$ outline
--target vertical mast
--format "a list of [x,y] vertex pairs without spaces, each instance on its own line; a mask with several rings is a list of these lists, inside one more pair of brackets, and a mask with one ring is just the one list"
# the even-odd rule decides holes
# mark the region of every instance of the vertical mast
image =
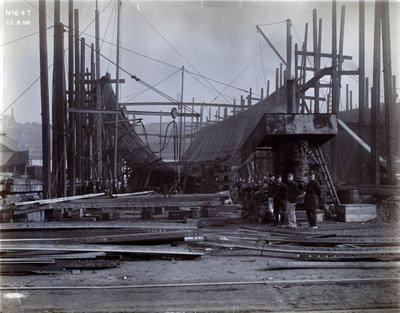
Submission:
[[339,111],[339,94],[337,76],[337,19],[336,0],[332,0],[332,65],[333,69],[332,74],[332,113],[336,113],[336,115]]
[[53,91],[52,107],[53,140],[53,171],[57,188],[56,192],[57,196],[66,196],[66,183],[65,179],[66,159],[65,155],[66,151],[65,142],[65,94],[64,59],[64,27],[60,20],[60,0],[55,0],[54,5],[54,42]]
[[[118,1],[117,10],[117,45],[116,50],[117,48],[116,55],[116,110],[119,110],[119,77],[120,55],[120,20],[121,4],[121,0],[116,0]],[[113,176],[115,187],[117,183],[117,175],[118,153],[118,118],[119,114],[117,113],[115,117],[115,123],[114,146],[114,155],[113,172]]]
[[[102,109],[101,98],[100,73],[100,57],[99,20],[98,0],[96,0],[95,21],[95,39],[96,61],[96,109]],[[100,180],[103,176],[102,157],[103,159],[102,142],[102,117],[100,114],[96,114],[95,117],[96,125],[95,129],[96,133],[96,152],[97,172],[97,176]]]
[[381,28],[380,5],[376,0],[375,5],[374,37],[373,66],[373,84],[371,96],[371,136],[372,140],[371,151],[371,159],[372,183],[376,185],[380,185],[380,165],[379,161],[380,149],[380,134],[379,130],[380,126],[380,63],[381,55],[380,51],[381,35]]
[[290,19],[287,19],[287,47],[286,68],[286,75],[285,79],[286,81],[290,79],[291,79],[292,65],[292,43],[291,26],[292,24]]
[[[74,42],[73,44],[74,36],[73,30],[74,28],[74,21],[73,0],[69,0],[68,23],[68,29],[69,27],[68,36],[68,100],[68,104],[69,108],[73,108],[75,106],[74,103]],[[72,195],[75,195],[75,176],[76,166],[75,161],[74,150],[73,146],[74,134],[73,136],[75,113],[69,113],[68,131],[70,135],[68,154],[68,176]]]
[[380,1],[381,9],[382,37],[382,47],[383,69],[384,93],[384,101],[385,105],[384,109],[385,115],[386,150],[387,168],[387,184],[393,184],[395,179],[393,159],[394,138],[393,131],[393,108],[394,102],[392,88],[392,83],[391,54],[390,31],[389,0]]
[[50,127],[49,104],[48,74],[48,66],[47,43],[46,11],[46,0],[39,0],[39,22],[40,54],[40,73],[41,95],[41,107],[42,129],[42,145],[43,167],[43,198],[46,199],[51,197],[51,173],[50,160],[51,156],[50,151]]
[[183,150],[183,141],[184,139],[182,137],[183,131],[182,133],[183,124],[182,126],[183,120],[182,116],[183,110],[183,101],[184,81],[184,66],[182,66],[182,76],[181,85],[180,102],[179,106],[180,108],[179,112],[181,113],[179,117],[179,137],[178,156],[178,161],[181,161],[181,158],[183,153],[182,148]]
[[[81,86],[80,71],[80,49],[79,26],[79,10],[75,8],[74,13],[74,21],[75,29],[74,27],[75,37],[75,83],[75,108],[81,108],[81,88],[84,86]],[[81,114],[75,114],[74,123],[74,130],[75,144],[74,142],[75,150],[74,148],[76,170],[75,175],[79,178],[81,178],[81,160],[79,156],[81,153],[82,146],[81,143],[81,134],[82,128],[80,123],[81,119]]]
[[365,115],[365,56],[365,0],[359,0],[359,59],[359,96],[358,94],[359,102],[359,134],[362,139],[364,134],[363,134]]
[[[365,0],[359,0],[359,63],[359,77],[358,100],[359,114],[358,118],[359,126],[359,134],[360,138],[364,139],[365,137],[364,129],[365,121],[365,111],[367,107],[365,98]],[[366,160],[363,156],[363,152],[361,147],[359,147],[359,156],[360,172],[359,176],[364,184],[363,178],[365,175],[364,165]]]

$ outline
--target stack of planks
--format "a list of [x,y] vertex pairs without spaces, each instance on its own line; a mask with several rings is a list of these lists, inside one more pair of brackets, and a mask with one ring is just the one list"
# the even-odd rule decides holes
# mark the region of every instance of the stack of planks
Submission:
[[[149,194],[152,192],[140,192],[142,193],[124,194],[120,194],[112,196],[107,196],[102,193],[98,194],[90,194],[79,196],[50,199],[15,203],[9,210],[14,218],[24,219],[27,221],[41,221],[48,220],[52,218],[58,220],[64,217],[87,217],[93,220],[112,219],[116,219],[123,215],[133,215],[140,218],[141,213],[143,209],[156,210],[161,208],[162,213],[169,210],[197,207],[213,207],[221,205],[221,201],[222,195],[218,193],[212,194],[181,194],[171,195]],[[151,219],[152,214],[148,213],[149,219]]]
[[33,200],[41,198],[42,187],[42,183],[36,179],[32,179],[25,175],[19,176],[17,177],[11,174],[6,174],[2,173],[0,176],[0,222],[10,222],[11,216],[7,209],[11,207],[14,203],[22,201]]
[[119,266],[120,262],[144,258],[186,258],[191,259],[199,257],[203,254],[202,249],[190,249],[185,241],[203,240],[202,234],[197,232],[195,227],[166,227],[161,225],[137,224],[139,225],[119,224],[98,226],[94,225],[82,225],[61,223],[58,226],[52,223],[39,225],[28,224],[22,228],[8,223],[9,227],[1,229],[0,249],[1,253],[0,262],[0,272],[5,273],[17,274],[24,273],[45,273],[57,271],[110,268]]

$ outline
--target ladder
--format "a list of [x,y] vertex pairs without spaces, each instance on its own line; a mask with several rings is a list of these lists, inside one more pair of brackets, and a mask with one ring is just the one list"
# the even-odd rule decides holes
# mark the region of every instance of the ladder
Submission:
[[325,161],[321,150],[319,146],[314,146],[312,150],[312,154],[318,165],[320,165],[329,193],[335,204],[340,204],[340,201],[337,194],[336,189],[328,168]]

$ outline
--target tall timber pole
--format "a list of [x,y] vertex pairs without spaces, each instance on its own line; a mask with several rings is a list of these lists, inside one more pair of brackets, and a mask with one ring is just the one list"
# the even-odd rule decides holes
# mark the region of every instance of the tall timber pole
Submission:
[[379,160],[380,150],[380,134],[379,130],[380,126],[380,62],[381,56],[380,52],[381,34],[381,23],[380,10],[381,6],[377,0],[375,4],[374,38],[373,61],[373,84],[371,96],[371,143],[372,141],[371,150],[371,159],[372,183],[376,185],[380,185],[380,164]]
[[[74,13],[74,23],[75,41],[74,45],[75,51],[75,100],[75,108],[81,108],[81,88],[84,86],[81,86],[81,76],[80,69],[81,71],[80,62],[80,49],[79,26],[79,10],[75,8]],[[78,114],[76,114],[74,120],[74,134],[75,140],[74,147],[75,145],[74,151],[75,151],[74,155],[76,167],[76,171],[75,175],[79,178],[81,178],[81,161],[79,157],[82,148],[81,141],[81,116]]]
[[41,96],[41,108],[42,130],[42,153],[43,163],[42,167],[43,185],[43,198],[46,199],[51,197],[51,171],[50,160],[51,156],[50,151],[50,123],[49,98],[48,75],[48,65],[47,42],[46,10],[46,0],[39,0],[39,29],[40,51],[40,74]]
[[[181,159],[183,152],[183,139],[184,141],[183,134],[183,120],[182,116],[183,110],[183,101],[184,81],[184,66],[182,66],[181,87],[180,99],[179,108],[180,108],[179,113],[180,113],[179,120],[179,138],[178,143],[179,141],[178,148],[178,161],[181,161]],[[178,171],[179,171],[179,167],[178,166]],[[179,176],[179,172],[178,173]]]
[[[74,17],[73,0],[69,0],[68,21],[69,30],[68,33],[68,98],[68,102],[69,108],[74,108],[74,32]],[[68,153],[67,157],[68,161],[68,176],[70,185],[70,189],[73,196],[75,195],[75,174],[76,168],[74,152],[74,142],[75,138],[74,133],[74,113],[69,113],[68,130],[70,136]]]
[[[366,106],[365,101],[365,42],[365,0],[359,0],[359,80],[358,97],[359,115],[358,119],[359,123],[359,135],[363,140],[365,137],[364,129],[365,125],[365,110]],[[366,174],[363,167],[365,160],[363,156],[363,152],[361,147],[359,147],[359,162],[361,170],[359,177],[361,178]],[[361,182],[365,183],[364,181]]]
[[365,114],[365,0],[359,0],[359,60],[359,96],[358,94],[359,100],[359,134],[362,139],[364,134]]
[[[117,11],[117,45],[116,50],[117,48],[116,55],[116,110],[119,110],[119,80],[120,52],[120,24],[121,4],[121,0],[118,0]],[[114,146],[114,153],[113,172],[113,176],[115,187],[117,184],[117,175],[118,153],[118,120],[119,114],[116,114],[115,119],[115,123]]]
[[[95,54],[96,62],[96,105],[97,109],[102,109],[101,98],[100,72],[100,38],[99,23],[99,19],[98,0],[96,0],[95,21],[95,44],[96,56]],[[99,113],[95,115],[96,126],[95,130],[96,134],[96,150],[97,172],[97,177],[101,179],[103,174],[102,173],[103,168],[102,163],[102,153],[103,155],[102,146],[102,117]]]
[[392,80],[391,59],[390,27],[389,0],[382,0],[380,3],[381,8],[382,38],[382,49],[383,71],[384,92],[385,114],[385,123],[386,145],[387,174],[387,183],[393,185],[395,176],[394,174],[393,153],[394,144],[393,125],[393,104]]
[[291,29],[292,23],[290,19],[288,19],[286,20],[287,26],[287,46],[286,44],[287,51],[286,64],[286,75],[285,79],[286,81],[291,79],[292,65],[292,40]]
[[[318,46],[318,41],[319,35],[317,24],[318,19],[317,18],[317,10],[313,8],[313,43],[314,65],[314,76],[319,71],[320,67],[319,61]],[[319,113],[319,80],[316,80],[315,84],[314,85],[314,113]]]
[[66,147],[65,142],[66,136],[65,127],[66,103],[65,99],[64,50],[64,27],[60,20],[60,0],[55,0],[54,5],[54,50],[53,83],[52,115],[53,119],[53,171],[55,179],[57,183],[57,188],[56,192],[58,196],[66,196]]
[[[332,74],[332,113],[337,114],[339,113],[339,89],[337,67],[337,5],[336,0],[332,0],[332,69],[333,67]],[[332,157],[331,168],[334,174],[337,169],[337,145],[336,138],[332,138],[331,147],[332,148],[331,153]]]
[[338,113],[339,111],[339,90],[337,72],[338,61],[337,60],[337,11],[336,6],[337,8],[336,0],[332,0],[332,65],[333,69],[332,74],[332,105],[333,113]]

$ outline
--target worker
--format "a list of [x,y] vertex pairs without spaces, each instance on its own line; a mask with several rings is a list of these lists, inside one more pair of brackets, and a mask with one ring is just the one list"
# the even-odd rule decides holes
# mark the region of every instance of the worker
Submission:
[[317,228],[317,225],[316,212],[319,202],[319,198],[321,195],[321,189],[319,183],[316,181],[314,172],[309,175],[309,180],[306,186],[305,190],[304,205],[304,209],[306,210],[309,224],[309,227],[315,229]]
[[287,221],[286,214],[286,195],[287,189],[286,185],[282,182],[282,176],[277,174],[276,179],[276,183],[274,187],[275,188],[273,206],[274,206],[273,210],[275,219],[275,225],[278,226],[283,226],[285,225]]
[[293,229],[297,229],[297,224],[295,212],[297,201],[297,197],[299,196],[300,190],[299,185],[294,181],[294,177],[292,173],[289,173],[287,177],[287,195],[286,208],[286,212],[288,220],[288,224],[289,228]]

